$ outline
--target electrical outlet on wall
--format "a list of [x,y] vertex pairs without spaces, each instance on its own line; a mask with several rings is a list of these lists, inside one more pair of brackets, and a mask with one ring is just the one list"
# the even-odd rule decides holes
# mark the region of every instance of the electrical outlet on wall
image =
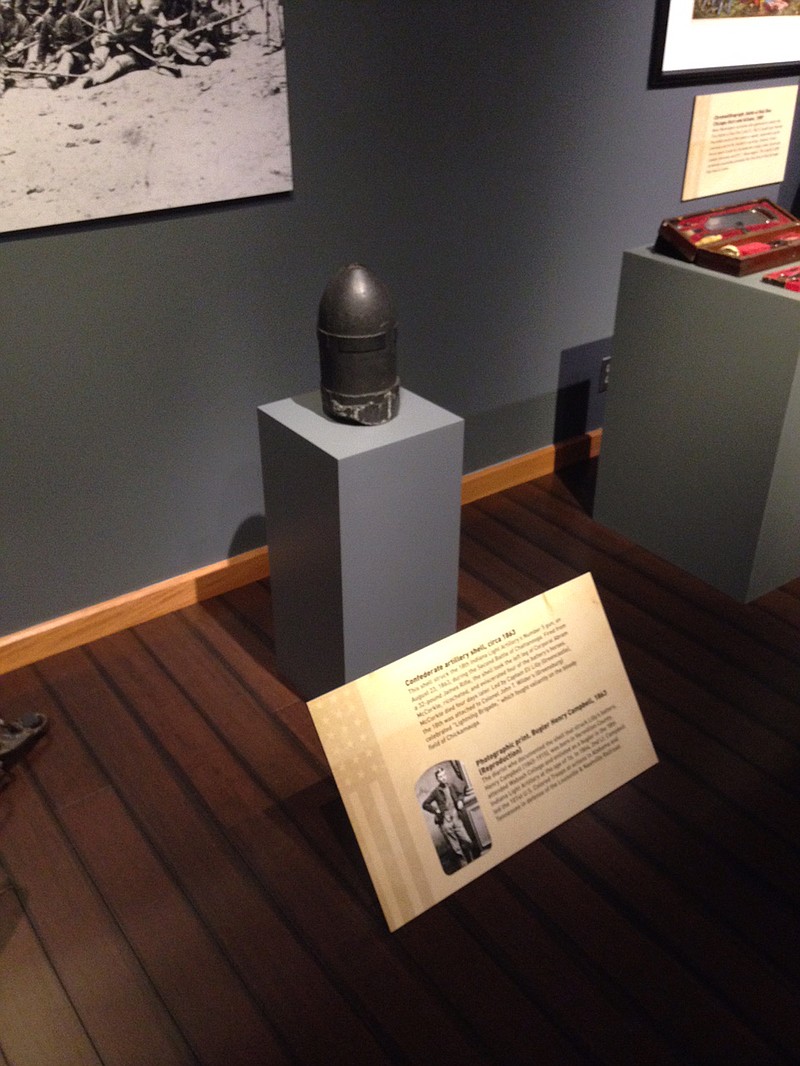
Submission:
[[611,356],[606,356],[601,359],[600,367],[598,388],[598,392],[603,392],[607,390],[609,383],[610,372]]

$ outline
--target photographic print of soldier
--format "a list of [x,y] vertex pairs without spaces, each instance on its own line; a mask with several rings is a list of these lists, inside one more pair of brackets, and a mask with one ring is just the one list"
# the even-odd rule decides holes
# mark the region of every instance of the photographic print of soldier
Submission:
[[0,232],[283,192],[292,188],[282,0],[0,0]]
[[476,797],[463,764],[455,759],[431,766],[418,780],[415,787],[417,798],[423,811],[430,835],[445,874],[452,874],[475,860],[491,847],[491,839]]

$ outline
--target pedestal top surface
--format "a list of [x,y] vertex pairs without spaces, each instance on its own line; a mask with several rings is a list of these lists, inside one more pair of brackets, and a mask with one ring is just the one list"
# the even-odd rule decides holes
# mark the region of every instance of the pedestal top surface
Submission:
[[[754,289],[758,292],[763,293],[764,299],[788,299],[800,305],[800,294],[785,289],[762,281],[763,275],[780,267],[765,268],[748,275],[736,276],[717,271],[658,252],[651,245],[626,250],[626,254],[635,256],[658,263],[668,269],[693,273],[701,278],[703,282],[722,285],[731,285]],[[796,265],[789,263],[786,267]]]
[[277,422],[294,431],[313,444],[339,460],[463,422],[461,418],[401,387],[399,411],[395,418],[378,426],[353,425],[331,419],[323,412],[321,396],[318,390],[264,405],[258,409]]

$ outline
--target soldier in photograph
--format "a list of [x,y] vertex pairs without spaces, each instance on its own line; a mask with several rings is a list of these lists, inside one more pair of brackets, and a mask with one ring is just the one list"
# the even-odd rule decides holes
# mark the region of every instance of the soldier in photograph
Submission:
[[151,40],[153,57],[163,57],[175,49],[170,47],[172,41],[180,38],[181,32],[185,33],[184,24],[188,17],[188,11],[183,11],[171,17],[167,16],[165,0],[152,0],[147,9],[148,13],[153,17],[156,23]]
[[30,37],[30,24],[28,20],[20,11],[16,10],[10,0],[0,0],[0,48],[4,56],[13,51],[21,44]]
[[212,0],[196,0],[196,12],[190,36],[192,45],[199,57],[202,64],[207,65],[217,58],[224,58],[230,55],[230,22],[220,23],[226,16],[225,12],[216,7]]
[[158,27],[155,18],[143,9],[140,0],[128,0],[128,11],[123,20],[120,28],[98,36],[93,51],[92,68],[80,84],[85,88],[102,84],[148,64],[148,60],[154,62],[152,54],[152,38]]
[[75,13],[81,0],[66,0],[65,9],[61,9],[59,2],[53,10],[53,17],[43,21],[39,39],[39,60],[48,72],[47,81],[51,88],[56,89],[70,78],[85,72],[89,66],[93,35],[91,24]]
[[4,90],[7,76],[11,68],[21,68],[25,63],[28,49],[33,37],[33,31],[29,20],[19,11],[14,8],[10,0],[0,0],[0,94]]
[[265,17],[266,21],[264,45],[265,52],[269,54],[282,48],[284,43],[284,17],[282,0],[261,0],[265,5]]
[[444,766],[439,766],[435,772],[437,784],[422,803],[422,808],[432,815],[454,857],[460,867],[467,865],[474,857],[472,840],[463,822],[461,813],[464,809],[464,800],[465,786],[460,782],[456,783],[449,780]]

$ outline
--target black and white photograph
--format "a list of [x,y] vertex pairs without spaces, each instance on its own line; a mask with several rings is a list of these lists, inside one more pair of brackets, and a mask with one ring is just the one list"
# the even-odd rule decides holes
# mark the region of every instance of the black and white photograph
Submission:
[[292,190],[292,179],[283,5],[277,0],[0,0],[0,233],[268,195]]
[[429,832],[444,872],[449,875],[473,862],[491,847],[491,839],[476,797],[463,764],[457,760],[448,760],[429,768],[416,782],[416,794],[427,823]]

